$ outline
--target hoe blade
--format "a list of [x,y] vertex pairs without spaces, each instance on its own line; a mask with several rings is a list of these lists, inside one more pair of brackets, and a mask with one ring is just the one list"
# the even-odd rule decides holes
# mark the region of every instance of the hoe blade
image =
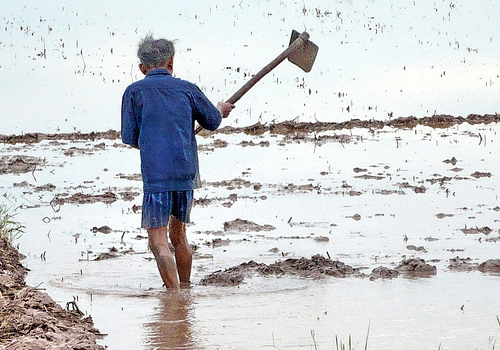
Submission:
[[[288,55],[288,60],[299,67],[306,72],[310,72],[316,58],[319,48],[316,44],[309,40],[306,40],[304,44],[299,47],[294,51]],[[290,46],[300,35],[300,33],[294,30],[293,30],[291,35]]]

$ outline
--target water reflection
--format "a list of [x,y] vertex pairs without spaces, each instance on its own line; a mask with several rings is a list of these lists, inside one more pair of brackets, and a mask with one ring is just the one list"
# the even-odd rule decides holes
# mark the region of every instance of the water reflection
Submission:
[[147,331],[146,349],[191,349],[196,348],[194,339],[192,326],[193,320],[193,311],[192,304],[193,298],[189,289],[182,289],[179,291],[168,291],[159,297],[159,304],[156,313],[151,317],[151,321],[145,324]]

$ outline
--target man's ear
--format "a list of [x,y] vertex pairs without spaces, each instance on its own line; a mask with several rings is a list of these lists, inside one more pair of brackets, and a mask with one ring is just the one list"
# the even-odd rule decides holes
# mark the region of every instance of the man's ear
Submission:
[[166,66],[167,72],[168,70],[170,74],[173,74],[173,62],[174,58],[172,55],[167,62]]
[[141,72],[145,75],[148,73],[148,69],[146,69],[144,65],[140,64],[139,63],[139,68]]

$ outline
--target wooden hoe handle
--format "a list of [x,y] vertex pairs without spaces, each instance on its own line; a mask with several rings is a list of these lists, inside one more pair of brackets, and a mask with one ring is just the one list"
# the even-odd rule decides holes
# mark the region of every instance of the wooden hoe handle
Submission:
[[[276,58],[263,68],[248,81],[225,102],[229,103],[234,104],[247,92],[258,82],[266,75],[270,72],[283,61],[293,52],[306,43],[309,39],[309,35],[307,32],[303,32],[302,34],[279,55]],[[195,133],[199,133],[203,129],[200,125],[195,129]]]

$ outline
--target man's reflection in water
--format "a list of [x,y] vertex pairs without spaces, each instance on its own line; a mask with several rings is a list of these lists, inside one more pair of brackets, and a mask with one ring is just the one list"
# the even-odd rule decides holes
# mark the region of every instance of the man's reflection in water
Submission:
[[159,304],[157,312],[151,317],[151,321],[145,325],[148,330],[147,341],[148,349],[192,349],[196,348],[193,337],[192,323],[193,319],[192,296],[189,289],[183,289],[179,290],[169,290],[159,297]]

